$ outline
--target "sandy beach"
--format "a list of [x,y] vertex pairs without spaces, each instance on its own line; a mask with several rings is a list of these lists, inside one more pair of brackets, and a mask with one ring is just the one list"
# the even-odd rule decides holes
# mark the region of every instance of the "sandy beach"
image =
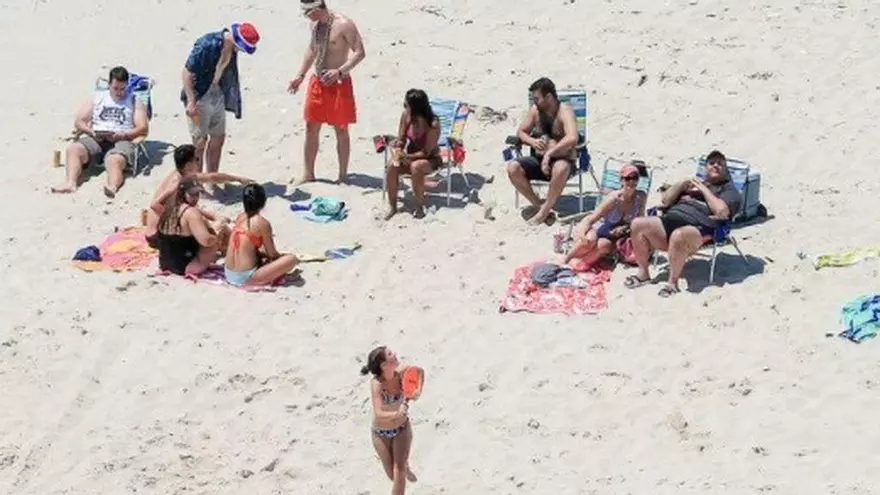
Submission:
[[[618,494],[713,493],[844,494],[880,492],[874,459],[880,434],[874,415],[880,408],[880,341],[858,345],[837,337],[841,305],[876,290],[880,261],[815,271],[809,257],[878,246],[876,116],[880,95],[877,31],[880,5],[870,2],[574,1],[522,5],[500,0],[453,2],[327,0],[359,24],[368,56],[353,74],[360,121],[352,128],[352,186],[318,182],[295,189],[286,182],[302,168],[302,96],[285,92],[309,39],[309,27],[295,2],[113,2],[1,0],[0,27],[7,38],[0,54],[2,126],[4,248],[0,253],[0,391],[0,494],[385,494],[391,490],[370,444],[369,383],[357,373],[371,347],[384,343],[427,371],[425,392],[411,408],[414,436],[411,464],[420,479],[407,494]],[[498,313],[513,269],[551,255],[556,226],[528,227],[517,210],[501,157],[503,143],[525,111],[526,89],[539,76],[589,91],[589,139],[595,167],[608,157],[643,158],[654,171],[654,187],[693,175],[689,159],[715,148],[749,163],[762,174],[761,197],[774,219],[734,231],[751,263],[746,269],[729,249],[719,259],[715,285],[707,285],[708,261],[692,260],[684,271],[686,291],[662,300],[655,285],[629,291],[622,282],[631,269],[617,268],[607,286],[608,308],[596,315],[578,316]],[[135,225],[159,182],[175,167],[160,145],[190,140],[179,99],[181,67],[197,36],[237,21],[252,21],[262,36],[256,55],[239,57],[244,103],[243,120],[230,118],[221,169],[263,182],[272,196],[266,209],[280,250],[308,254],[359,241],[363,247],[351,259],[302,265],[303,286],[253,294],[213,285],[147,276],[156,269],[124,273],[86,273],[69,266],[72,254],[120,227]],[[461,99],[476,107],[465,132],[466,171],[479,187],[480,204],[433,200],[438,209],[420,221],[405,213],[382,222],[381,163],[371,136],[395,131],[405,90],[420,87],[431,96]],[[77,104],[90,97],[95,79],[116,64],[157,79],[150,135],[157,164],[150,175],[130,179],[112,202],[102,195],[103,176],[93,177],[71,196],[49,194],[64,172],[51,167],[52,150],[63,150]],[[344,223],[312,224],[288,210],[289,199],[338,197],[352,208]],[[337,164],[331,129],[323,132],[318,175],[333,180]],[[205,206],[234,217],[240,205],[205,201]]]

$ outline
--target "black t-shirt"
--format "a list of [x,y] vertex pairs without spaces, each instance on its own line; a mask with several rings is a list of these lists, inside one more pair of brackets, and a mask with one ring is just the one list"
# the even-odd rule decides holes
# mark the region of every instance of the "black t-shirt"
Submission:
[[[704,230],[712,230],[715,226],[716,221],[710,218],[711,211],[701,192],[696,189],[686,189],[677,200],[663,215],[667,218],[676,220],[685,225],[691,225]],[[742,196],[730,180],[718,185],[707,184],[707,188],[727,205],[731,219],[739,213],[742,203]]]

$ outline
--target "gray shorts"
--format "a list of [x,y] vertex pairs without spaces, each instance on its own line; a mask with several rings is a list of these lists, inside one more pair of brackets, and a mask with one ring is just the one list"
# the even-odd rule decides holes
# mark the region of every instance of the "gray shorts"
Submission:
[[225,134],[226,118],[225,97],[219,87],[213,86],[208,92],[199,99],[196,104],[199,118],[198,125],[193,119],[188,117],[189,129],[191,136],[195,139],[203,139],[209,136],[213,137],[217,136],[221,136]]
[[82,144],[86,149],[89,155],[89,161],[86,165],[97,166],[103,166],[106,155],[118,154],[123,156],[126,161],[126,169],[132,169],[135,162],[135,154],[136,146],[130,141],[120,141],[114,142],[102,141],[100,142],[91,136],[87,135],[83,135],[78,138],[78,142]]

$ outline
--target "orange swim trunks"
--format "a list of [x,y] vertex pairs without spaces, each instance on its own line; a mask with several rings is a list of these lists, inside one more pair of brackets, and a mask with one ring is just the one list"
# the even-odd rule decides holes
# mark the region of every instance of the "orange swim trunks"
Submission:
[[340,82],[327,85],[323,85],[317,76],[312,75],[309,82],[304,109],[304,118],[306,122],[327,124],[337,127],[344,127],[350,124],[356,123],[356,108],[351,77],[346,77]]

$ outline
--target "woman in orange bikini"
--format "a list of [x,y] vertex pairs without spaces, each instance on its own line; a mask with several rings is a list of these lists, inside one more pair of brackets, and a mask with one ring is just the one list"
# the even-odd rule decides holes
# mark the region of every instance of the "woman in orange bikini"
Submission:
[[419,218],[424,217],[425,190],[425,177],[438,170],[443,164],[438,145],[440,133],[440,121],[433,112],[426,93],[418,89],[411,89],[405,94],[404,110],[400,119],[397,139],[391,143],[392,152],[390,162],[386,168],[386,182],[390,209],[384,218],[387,220],[397,213],[398,177],[402,174],[410,174],[415,204],[414,217]]
[[392,482],[392,495],[404,495],[407,481],[413,482],[418,481],[409,468],[408,461],[413,437],[408,415],[408,404],[404,398],[401,374],[397,369],[400,364],[394,352],[384,346],[373,349],[369,354],[366,365],[361,368],[361,375],[373,374],[370,383],[372,404],[374,415],[372,427],[372,439],[373,445],[381,461],[386,474]]
[[225,274],[228,282],[236,286],[254,286],[269,285],[291,271],[299,261],[295,255],[279,253],[274,244],[272,228],[270,222],[260,214],[266,203],[266,192],[260,184],[248,184],[243,191],[243,205],[245,211],[236,218],[229,240],[225,263]]

